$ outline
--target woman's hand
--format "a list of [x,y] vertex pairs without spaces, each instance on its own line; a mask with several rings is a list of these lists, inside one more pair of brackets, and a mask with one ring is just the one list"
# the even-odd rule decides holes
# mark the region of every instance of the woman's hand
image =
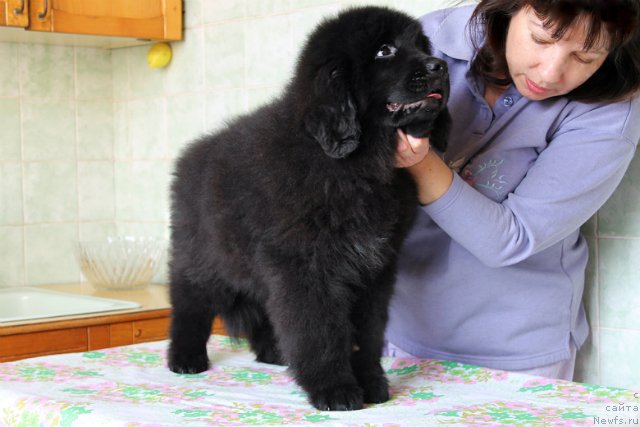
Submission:
[[406,134],[401,129],[397,129],[397,136],[396,166],[400,168],[406,168],[414,165],[423,160],[429,151],[430,147],[429,138],[417,138]]
[[425,205],[433,202],[442,196],[450,188],[453,178],[453,173],[435,151],[430,150],[429,138],[416,138],[406,134],[398,129],[398,142],[396,154],[396,166],[400,168],[406,168],[413,178],[416,183],[418,192],[418,197],[421,204]]

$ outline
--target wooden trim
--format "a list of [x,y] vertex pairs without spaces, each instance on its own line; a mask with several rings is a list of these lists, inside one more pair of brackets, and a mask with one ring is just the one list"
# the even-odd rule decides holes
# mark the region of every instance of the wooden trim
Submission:
[[88,341],[87,350],[97,350],[105,348],[111,347],[110,326],[108,325],[98,325],[96,326],[91,326],[87,328]]
[[129,345],[134,343],[133,324],[132,322],[123,322],[123,323],[110,324],[110,336],[111,340],[110,345],[115,346]]
[[0,336],[4,336],[42,331],[101,325],[150,319],[170,316],[171,309],[159,309],[161,310],[139,311],[129,313],[78,318],[55,321],[48,321],[45,323],[35,323],[12,326],[0,327]]
[[170,323],[170,317],[165,318],[145,320],[138,320],[133,322],[133,339],[135,343],[154,341],[165,339],[168,335]]
[[164,0],[164,14],[165,18],[164,29],[164,38],[167,40],[182,40],[183,36],[183,19],[182,0]]
[[103,16],[98,18],[72,14],[59,10],[53,10],[54,16],[52,20],[51,31],[64,33],[123,36],[153,39],[164,39],[164,24],[165,18],[161,16],[146,19],[113,17]]
[[87,333],[86,328],[72,328],[69,329],[39,332],[35,332],[30,334],[21,334],[6,338],[0,340],[6,342],[10,340],[10,345],[4,345],[0,346],[0,361],[4,361],[13,360],[36,356],[52,354],[85,351],[87,348]]
[[[46,355],[97,350],[105,348],[167,339],[169,335],[171,309],[166,309],[113,315],[62,320],[53,322],[37,323],[7,327],[0,327],[0,362],[4,362]],[[218,316],[212,324],[211,333],[227,335],[222,321]]]

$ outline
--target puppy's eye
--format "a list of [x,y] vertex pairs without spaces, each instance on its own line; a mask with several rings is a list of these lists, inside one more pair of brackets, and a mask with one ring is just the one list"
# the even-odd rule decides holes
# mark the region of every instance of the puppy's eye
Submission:
[[376,54],[375,59],[386,59],[394,57],[397,51],[397,48],[391,45],[383,44],[379,49],[377,53]]

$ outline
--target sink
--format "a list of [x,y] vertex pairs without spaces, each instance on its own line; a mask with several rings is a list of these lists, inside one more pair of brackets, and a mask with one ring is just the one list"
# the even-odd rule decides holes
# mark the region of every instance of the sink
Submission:
[[128,309],[140,307],[142,305],[135,302],[54,291],[32,287],[15,287],[11,288],[0,288],[0,323],[63,316],[67,316],[101,312]]

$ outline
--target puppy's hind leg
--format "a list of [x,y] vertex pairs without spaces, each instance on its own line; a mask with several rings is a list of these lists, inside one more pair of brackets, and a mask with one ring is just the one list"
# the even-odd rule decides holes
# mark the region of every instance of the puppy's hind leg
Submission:
[[281,354],[278,348],[272,325],[265,312],[264,308],[259,303],[248,297],[238,294],[232,309],[228,312],[222,314],[226,330],[232,336],[239,336],[244,335],[250,343],[251,348],[256,355],[256,360],[265,363],[283,365]]
[[278,348],[271,323],[267,323],[262,325],[259,327],[252,330],[248,335],[252,350],[255,352],[257,361],[264,363],[280,365],[284,364],[281,354]]

